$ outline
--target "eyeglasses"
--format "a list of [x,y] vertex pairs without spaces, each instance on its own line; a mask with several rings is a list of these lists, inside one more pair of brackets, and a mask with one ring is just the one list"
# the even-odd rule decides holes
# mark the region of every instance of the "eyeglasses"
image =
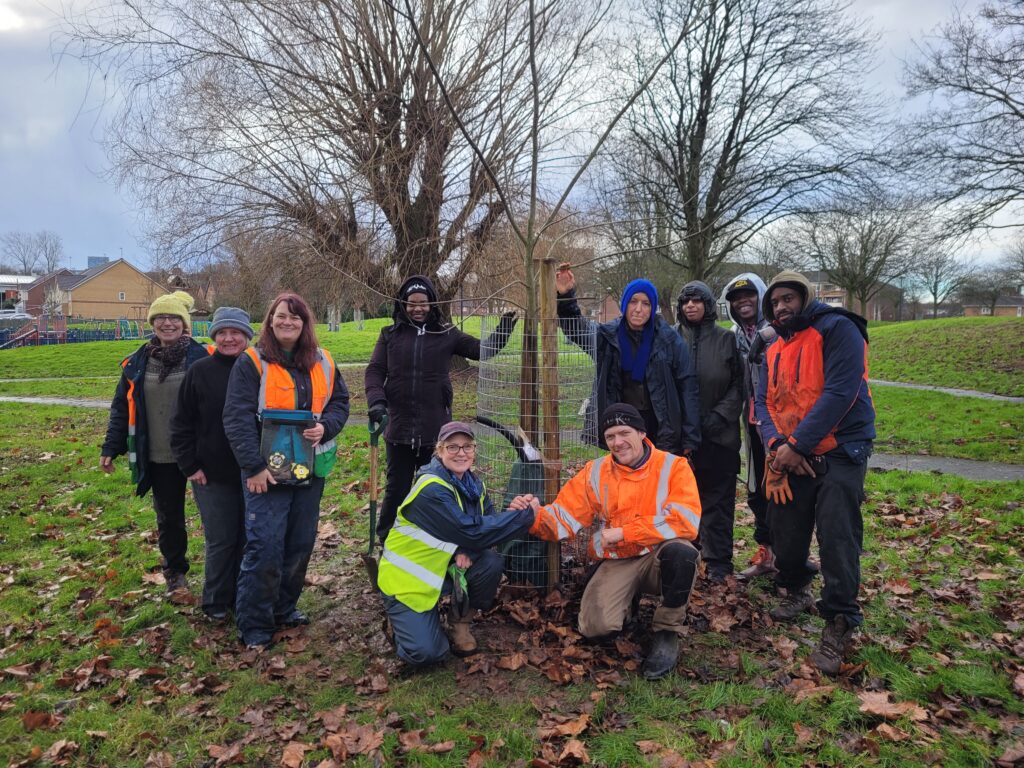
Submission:
[[158,315],[153,317],[153,323],[173,322],[183,322],[182,317],[175,315]]
[[467,455],[475,454],[476,448],[476,444],[456,445],[458,444],[448,444],[443,447],[448,455],[453,456],[463,453]]
[[699,304],[703,304],[704,300],[699,297],[685,297],[681,300],[683,305],[692,303]]

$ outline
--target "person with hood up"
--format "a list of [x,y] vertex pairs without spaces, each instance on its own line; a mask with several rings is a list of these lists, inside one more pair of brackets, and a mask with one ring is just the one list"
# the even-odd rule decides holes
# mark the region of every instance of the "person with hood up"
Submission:
[[685,343],[658,312],[658,300],[656,287],[646,279],[635,279],[624,288],[620,304],[622,317],[600,324],[583,317],[576,299],[576,280],[569,267],[561,267],[556,274],[557,308],[559,324],[565,336],[594,357],[596,370],[593,390],[586,409],[583,439],[606,449],[603,433],[598,429],[598,417],[613,403],[628,403],[639,411],[644,421],[645,433],[657,449],[689,457],[701,444],[700,404],[697,381]]
[[733,569],[732,561],[736,482],[740,467],[740,435],[737,422],[743,405],[743,380],[742,365],[733,333],[717,325],[716,301],[709,287],[704,282],[694,281],[685,285],[678,297],[677,309],[678,331],[687,343],[696,373],[700,397],[701,445],[694,455],[693,466],[701,501],[700,547],[709,581],[722,584]]
[[754,538],[759,547],[751,562],[751,566],[740,573],[740,577],[747,578],[776,573],[767,512],[767,500],[763,494],[765,454],[755,411],[755,397],[765,343],[775,339],[775,331],[762,314],[761,305],[766,287],[762,279],[751,271],[737,276],[726,284],[722,296],[726,304],[743,370],[744,404],[741,416],[741,428],[745,436],[747,467],[747,503],[755,519]]
[[808,660],[826,675],[838,675],[854,632],[864,619],[858,601],[863,524],[861,511],[867,462],[875,435],[875,413],[868,385],[868,339],[866,321],[858,315],[813,299],[810,283],[799,272],[783,271],[770,281],[761,310],[778,332],[778,338],[768,346],[762,365],[756,399],[756,409],[767,454],[765,484],[779,585],[787,590],[785,599],[770,612],[774,620],[793,621],[815,604],[809,587],[814,575],[806,565],[812,534],[818,538],[823,587],[817,611],[827,621],[821,639]]
[[176,463],[171,444],[171,417],[180,387],[190,367],[210,354],[212,348],[199,344],[191,336],[191,313],[194,303],[190,295],[180,290],[156,298],[146,315],[154,333],[151,339],[121,363],[122,373],[113,398],[106,435],[101,451],[100,467],[107,474],[114,472],[114,458],[127,453],[136,494],[141,498],[151,489],[157,524],[158,542],[163,561],[163,573],[168,593],[188,589],[186,574],[189,570],[185,508],[186,478]]
[[382,543],[394,522],[398,507],[409,492],[416,470],[431,460],[440,427],[451,420],[453,392],[449,371],[452,357],[456,355],[472,360],[489,359],[503,349],[515,327],[517,318],[515,311],[505,312],[495,332],[484,342],[443,321],[434,284],[426,276],[414,275],[403,281],[394,304],[393,324],[382,329],[366,370],[364,382],[371,426],[388,417],[384,432],[387,467],[385,490],[376,532]]

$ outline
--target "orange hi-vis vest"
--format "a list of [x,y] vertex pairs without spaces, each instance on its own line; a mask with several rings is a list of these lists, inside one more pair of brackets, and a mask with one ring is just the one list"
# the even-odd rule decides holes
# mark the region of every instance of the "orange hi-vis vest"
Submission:
[[[258,401],[258,414],[267,409],[298,410],[298,405],[295,383],[288,369],[281,365],[265,361],[256,348],[250,347],[244,352],[261,373]],[[311,409],[315,418],[319,419],[334,389],[336,368],[330,352],[318,347],[319,361],[309,372],[311,381]],[[318,477],[326,477],[336,462],[336,440],[333,438],[316,446],[313,474]]]
[[[530,530],[531,534],[548,541],[574,538],[582,528],[594,525],[588,549],[593,559],[629,558],[646,554],[660,542],[678,538],[694,541],[699,531],[701,508],[696,481],[687,460],[656,448],[644,438],[652,453],[643,466],[635,469],[619,464],[609,455],[591,461],[562,488],[553,503],[541,507]],[[601,545],[601,531],[605,528],[623,528],[623,541],[607,549]]]

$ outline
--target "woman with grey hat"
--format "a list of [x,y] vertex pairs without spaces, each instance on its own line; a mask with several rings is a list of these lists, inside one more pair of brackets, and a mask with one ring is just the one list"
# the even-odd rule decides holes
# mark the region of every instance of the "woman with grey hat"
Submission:
[[240,470],[224,431],[222,415],[230,373],[239,355],[244,352],[253,336],[249,315],[243,310],[232,307],[220,307],[216,311],[209,331],[216,347],[212,356],[198,362],[189,369],[180,389],[171,422],[171,447],[178,466],[191,483],[203,524],[205,539],[205,578],[202,599],[202,611],[213,621],[225,621],[235,601],[236,587],[245,542],[244,503]]

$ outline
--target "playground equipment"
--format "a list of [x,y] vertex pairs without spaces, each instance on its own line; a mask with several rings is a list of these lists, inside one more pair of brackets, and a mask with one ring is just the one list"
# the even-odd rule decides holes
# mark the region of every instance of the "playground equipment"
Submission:
[[146,338],[142,329],[141,322],[122,318],[117,322],[115,338],[120,340],[141,339]]
[[62,316],[43,315],[26,322],[8,334],[6,339],[0,336],[0,349],[11,349],[26,346],[36,346],[67,343],[67,319]]

